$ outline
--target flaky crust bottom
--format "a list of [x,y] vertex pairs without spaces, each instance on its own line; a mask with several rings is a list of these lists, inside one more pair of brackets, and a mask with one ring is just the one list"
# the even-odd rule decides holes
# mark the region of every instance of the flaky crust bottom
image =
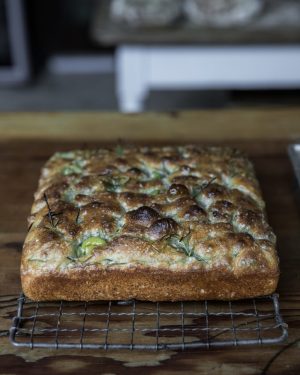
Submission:
[[23,290],[26,296],[35,301],[48,300],[90,301],[95,300],[125,300],[132,299],[154,301],[203,300],[230,300],[255,297],[273,293],[277,286],[279,274],[265,273],[237,277],[231,274],[219,274],[216,278],[216,273],[182,272],[161,271],[156,272],[145,270],[124,271],[120,270],[113,270],[93,271],[81,270],[67,275],[54,273],[39,275],[21,274]]

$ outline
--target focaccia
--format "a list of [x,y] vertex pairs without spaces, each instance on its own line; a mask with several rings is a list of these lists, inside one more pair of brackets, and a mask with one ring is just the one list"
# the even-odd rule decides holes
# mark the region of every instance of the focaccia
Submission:
[[265,206],[251,162],[235,149],[215,147],[200,147],[191,145],[166,147],[121,147],[60,152],[53,155],[43,168],[29,220],[29,229],[23,248],[21,267],[22,286],[26,295],[34,300],[115,300],[134,299],[158,301],[247,298],[272,293],[276,288],[279,275],[278,259],[275,246],[276,238],[266,219]]

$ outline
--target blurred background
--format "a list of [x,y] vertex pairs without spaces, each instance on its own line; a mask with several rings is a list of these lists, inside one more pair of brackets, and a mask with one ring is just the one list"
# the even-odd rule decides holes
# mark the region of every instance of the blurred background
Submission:
[[0,111],[97,110],[120,110],[125,112],[149,110],[166,110],[255,106],[300,105],[300,0],[83,0],[0,0]]

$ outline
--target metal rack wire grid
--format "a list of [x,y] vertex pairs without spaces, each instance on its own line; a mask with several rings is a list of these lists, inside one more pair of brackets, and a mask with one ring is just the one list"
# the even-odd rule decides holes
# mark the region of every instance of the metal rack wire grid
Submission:
[[12,326],[10,330],[10,341],[17,347],[46,348],[109,349],[137,349],[144,350],[205,348],[230,346],[272,344],[283,341],[287,336],[287,326],[283,321],[279,310],[278,295],[274,295],[249,300],[229,301],[168,302],[118,301],[68,302],[64,301],[56,302],[34,302],[21,295],[18,301],[17,315],[13,319]]

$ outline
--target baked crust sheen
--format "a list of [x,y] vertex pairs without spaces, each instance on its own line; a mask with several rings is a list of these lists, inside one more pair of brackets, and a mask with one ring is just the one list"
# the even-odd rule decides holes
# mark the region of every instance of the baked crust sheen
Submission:
[[[275,246],[276,238],[266,219],[264,204],[252,165],[239,151],[228,148],[191,146],[177,147],[117,147],[113,149],[79,150],[54,154],[43,169],[29,220],[30,228],[24,244],[21,265],[21,277],[23,290],[27,296],[34,300],[88,300],[107,299],[118,300],[134,298],[144,300],[161,301],[247,298],[272,293],[276,288],[279,275],[278,259]],[[91,239],[99,241],[83,251],[84,244]]]

